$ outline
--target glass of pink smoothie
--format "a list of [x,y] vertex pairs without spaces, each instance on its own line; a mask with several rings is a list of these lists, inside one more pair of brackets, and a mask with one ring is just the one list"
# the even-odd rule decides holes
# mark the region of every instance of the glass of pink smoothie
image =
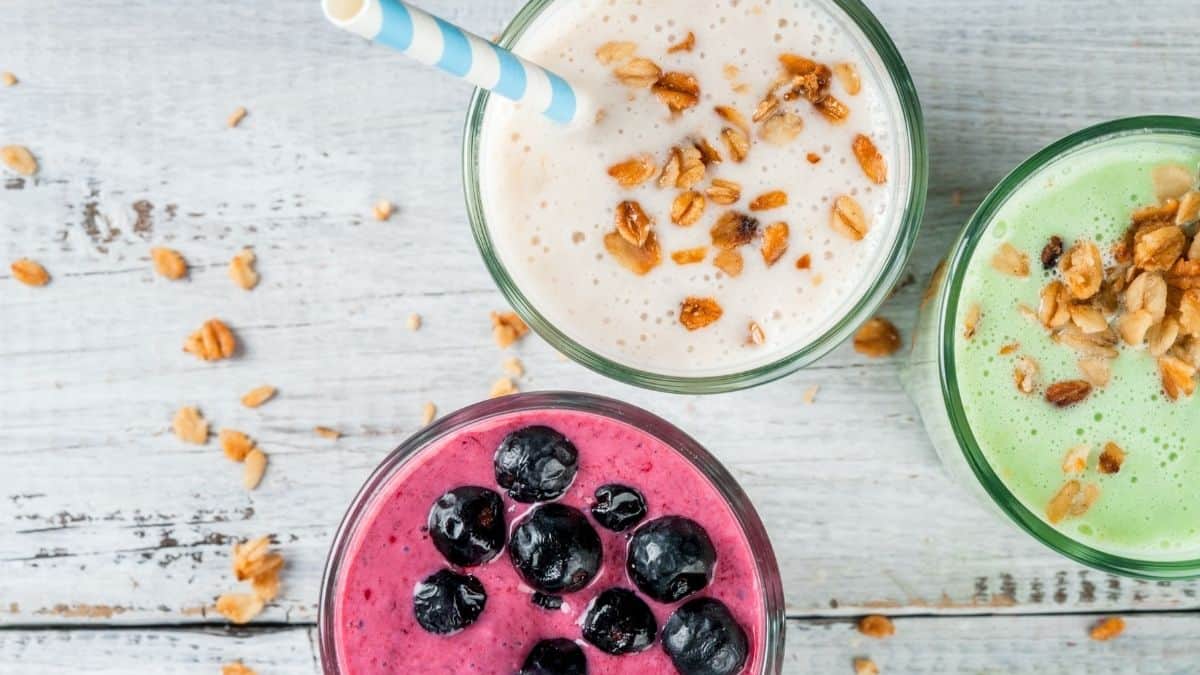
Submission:
[[[511,396],[472,405],[441,419],[404,442],[382,462],[354,499],[335,536],[322,583],[319,629],[324,672],[330,675],[364,675],[399,672],[492,674],[582,672],[573,658],[586,662],[586,673],[735,673],[760,675],[781,673],[784,637],[784,603],[777,563],[764,528],[747,497],[724,468],[693,439],[663,419],[619,401],[577,393],[538,393]],[[584,549],[555,565],[556,545],[545,544],[534,521],[572,524],[566,539]],[[512,464],[513,457],[529,461],[525,467]]]

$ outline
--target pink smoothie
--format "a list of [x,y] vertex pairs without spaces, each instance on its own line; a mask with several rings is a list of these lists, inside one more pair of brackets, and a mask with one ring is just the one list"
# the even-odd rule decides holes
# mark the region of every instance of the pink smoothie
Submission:
[[604,565],[594,581],[580,592],[566,594],[560,610],[546,610],[531,602],[532,591],[518,575],[506,551],[486,564],[466,570],[481,581],[487,592],[486,607],[477,622],[456,634],[444,636],[428,633],[417,623],[413,608],[413,589],[423,579],[448,565],[426,533],[428,510],[445,491],[463,485],[485,486],[503,494],[509,530],[533,505],[514,502],[496,486],[492,459],[498,445],[509,432],[531,425],[546,425],[565,435],[579,449],[578,474],[567,493],[559,501],[589,513],[596,487],[615,482],[637,488],[645,497],[649,511],[643,523],[665,515],[681,515],[699,522],[707,531],[719,557],[709,586],[680,602],[667,605],[647,598],[661,630],[669,615],[682,603],[698,597],[714,597],[725,603],[746,633],[751,650],[743,673],[758,673],[762,669],[766,623],[762,586],[750,546],[730,507],[710,481],[677,452],[644,431],[603,416],[575,411],[543,410],[514,413],[490,418],[441,438],[405,464],[380,491],[350,540],[338,587],[334,613],[337,661],[343,675],[371,675],[379,673],[481,673],[509,675],[519,671],[528,652],[541,639],[564,637],[578,642],[587,656],[589,674],[675,672],[657,636],[654,645],[643,652],[622,656],[609,656],[582,639],[579,623],[584,609],[598,593],[613,586],[636,590],[625,569],[627,535],[596,527],[604,549]]

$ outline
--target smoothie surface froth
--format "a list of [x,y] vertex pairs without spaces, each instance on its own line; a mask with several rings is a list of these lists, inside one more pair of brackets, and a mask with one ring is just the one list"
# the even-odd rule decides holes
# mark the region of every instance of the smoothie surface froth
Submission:
[[[678,0],[579,0],[554,3],[522,34],[514,51],[569,78],[600,114],[599,121],[560,129],[521,106],[493,97],[488,102],[480,138],[481,195],[487,227],[499,259],[519,290],[546,320],[583,347],[620,364],[669,376],[708,376],[729,374],[772,363],[815,341],[853,308],[881,273],[895,244],[909,189],[909,151],[898,96],[882,62],[853,21],[832,3],[815,0],[749,3]],[[763,139],[761,123],[750,124],[750,148],[744,162],[735,162],[722,142],[722,129],[733,125],[715,112],[716,106],[732,106],[748,120],[780,74],[780,56],[790,52],[828,65],[851,64],[862,85],[853,95],[842,80],[834,77],[830,91],[851,110],[847,120],[836,125],[803,100],[794,109],[804,125],[794,140],[780,145]],[[703,194],[717,178],[741,185],[740,199],[724,205],[709,197],[699,220],[684,227],[671,221],[672,205],[682,190],[658,187],[659,174],[636,188],[623,188],[607,174],[610,167],[632,157],[649,156],[661,171],[672,147],[703,137],[724,156],[692,190]],[[633,43],[636,57],[652,60],[664,71],[692,74],[700,88],[699,103],[674,115],[648,87],[626,86],[613,72],[622,62],[601,63],[596,51],[611,41]],[[652,220],[662,262],[641,277],[624,268],[606,249],[605,235],[613,231],[617,205],[635,199]],[[720,216],[734,210],[759,220],[760,236],[739,249],[744,262],[736,277],[714,265],[718,249],[708,234]],[[871,225],[863,241],[852,241],[830,227],[831,210],[838,195],[853,196]],[[712,298],[722,308],[720,320],[690,331],[680,322],[681,302],[688,297]],[[869,136],[888,166],[886,184],[872,183],[851,150],[857,135]],[[771,265],[760,252],[761,232],[776,222],[788,223],[787,250]],[[787,205],[760,212],[749,209],[753,198],[776,189],[787,193]],[[681,265],[671,254],[704,247],[701,261]],[[749,323],[761,326],[764,342],[747,344]],[[692,49],[667,50],[689,38],[695,36]]]
[[[1038,254],[1055,235],[1069,248],[1078,240],[1093,240],[1104,254],[1104,265],[1113,267],[1112,247],[1124,236],[1134,209],[1158,202],[1152,177],[1156,168],[1174,164],[1200,173],[1200,139],[1182,134],[1133,134],[1090,145],[1053,163],[1031,176],[996,214],[979,241],[961,283],[954,350],[955,379],[970,429],[988,463],[1007,487],[1031,511],[1046,520],[1048,505],[1069,477],[1064,473],[1064,459],[1071,449],[1086,445],[1090,450],[1087,469],[1078,480],[1098,486],[1100,495],[1085,513],[1054,524],[1065,536],[1107,553],[1148,561],[1176,561],[1200,558],[1200,493],[1195,487],[1200,475],[1200,398],[1192,396],[1173,401],[1166,395],[1156,361],[1144,348],[1119,345],[1109,384],[1094,389],[1084,401],[1062,409],[1049,404],[1042,393],[1047,384],[1083,378],[1075,351],[1054,341],[1038,321],[1018,313],[1019,304],[1038,310],[1040,291],[1060,273],[1043,270]],[[991,260],[1005,242],[1029,255],[1032,271],[1026,279],[998,272]],[[1014,381],[1015,362],[1027,357],[1038,365],[1038,390],[1023,394]],[[1097,471],[1097,457],[1110,441],[1126,452],[1118,473]],[[973,304],[983,310],[974,337],[967,339],[962,331]]]

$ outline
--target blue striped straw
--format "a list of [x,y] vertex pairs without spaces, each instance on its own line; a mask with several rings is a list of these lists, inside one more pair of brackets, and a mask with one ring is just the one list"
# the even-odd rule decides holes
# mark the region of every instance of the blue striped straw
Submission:
[[579,106],[575,91],[563,78],[495,44],[399,0],[322,0],[324,12],[331,22],[344,29],[401,51],[423,63],[434,66],[504,97],[527,104],[558,123],[570,123],[576,116]]

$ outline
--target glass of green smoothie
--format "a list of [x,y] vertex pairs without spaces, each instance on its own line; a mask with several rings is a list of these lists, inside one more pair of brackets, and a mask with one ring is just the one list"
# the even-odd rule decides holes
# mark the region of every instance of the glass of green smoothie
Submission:
[[931,281],[923,302],[905,382],[947,471],[1039,541],[1074,560],[1108,572],[1144,578],[1171,579],[1200,576],[1200,398],[1194,395],[1200,346],[1200,119],[1161,116],[1123,119],[1083,130],[1050,146],[1023,163],[986,198]]

